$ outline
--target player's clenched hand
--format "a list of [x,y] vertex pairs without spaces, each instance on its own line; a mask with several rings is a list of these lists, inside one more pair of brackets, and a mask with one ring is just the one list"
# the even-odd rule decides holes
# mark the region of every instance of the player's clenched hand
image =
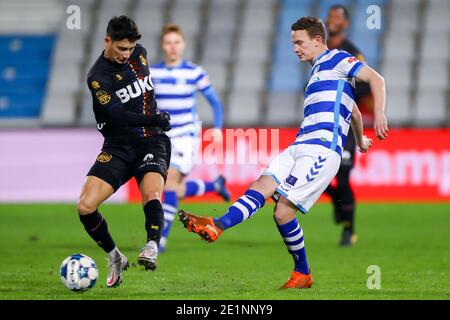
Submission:
[[381,140],[385,140],[388,136],[388,132],[389,130],[387,124],[387,120],[384,114],[379,114],[381,115],[375,115],[374,122],[374,127],[375,133],[378,139]]
[[372,139],[371,139],[364,135],[362,138],[362,140],[358,143],[359,151],[362,153],[366,153],[370,147],[371,147],[373,143]]
[[153,118],[154,125],[160,127],[162,130],[167,131],[171,130],[170,121],[170,114],[166,112],[162,112],[162,113],[154,115]]

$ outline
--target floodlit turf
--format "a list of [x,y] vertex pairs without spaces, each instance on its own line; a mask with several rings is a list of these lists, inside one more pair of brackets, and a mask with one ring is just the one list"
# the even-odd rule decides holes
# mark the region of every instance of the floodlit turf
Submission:
[[[0,299],[241,299],[450,299],[450,204],[359,204],[357,218],[358,244],[350,249],[337,247],[340,230],[332,221],[330,204],[323,203],[315,206],[307,216],[301,216],[300,223],[304,230],[307,253],[315,282],[311,290],[277,290],[288,277],[292,268],[292,260],[279,236],[272,218],[273,205],[269,204],[249,221],[225,232],[217,242],[210,244],[203,243],[198,236],[185,230],[179,221],[175,221],[166,253],[160,255],[158,270],[146,272],[136,265],[124,273],[124,283],[119,288],[109,289],[105,287],[106,267],[105,254],[86,234],[76,214],[74,205],[0,205]],[[143,212],[138,205],[104,205],[101,210],[119,247],[135,265],[138,253],[145,237]],[[83,253],[92,257],[98,263],[100,276],[95,287],[86,293],[72,293],[61,284],[58,267],[64,258],[72,253]],[[224,204],[187,204],[181,206],[196,213],[218,215],[228,207]],[[367,268],[372,265],[380,266],[381,273],[381,290],[367,289]]]

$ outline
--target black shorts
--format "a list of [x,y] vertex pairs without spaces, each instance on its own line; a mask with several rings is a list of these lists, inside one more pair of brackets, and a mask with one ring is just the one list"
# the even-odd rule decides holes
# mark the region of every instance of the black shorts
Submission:
[[342,167],[346,167],[353,168],[356,148],[356,143],[354,135],[352,130],[350,127],[348,134],[344,148],[342,155],[341,163],[340,166]]
[[171,146],[170,139],[164,135],[149,137],[144,141],[134,144],[121,144],[105,142],[99,155],[90,170],[87,176],[95,176],[109,183],[113,188],[116,191],[131,178],[135,176],[138,186],[147,172],[156,172],[161,174],[166,182],[171,154]]

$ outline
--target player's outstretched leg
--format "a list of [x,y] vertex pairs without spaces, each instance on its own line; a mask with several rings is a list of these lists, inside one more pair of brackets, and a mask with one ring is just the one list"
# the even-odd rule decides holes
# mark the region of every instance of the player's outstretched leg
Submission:
[[279,184],[271,177],[267,175],[262,175],[250,186],[248,191],[233,204],[224,215],[218,218],[196,216],[183,210],[179,210],[179,219],[188,230],[189,231],[199,234],[202,239],[208,242],[213,242],[221,235],[223,231],[236,225],[248,219],[261,208],[264,206],[266,200],[274,194]]
[[286,283],[280,289],[299,288],[310,288],[314,282],[308,264],[304,244],[303,230],[301,228],[295,215],[297,210],[294,205],[282,196],[276,206],[274,218],[278,229],[289,252],[292,256],[294,261],[294,270]]
[[186,188],[185,197],[196,196],[201,196],[208,193],[215,192],[225,200],[223,201],[230,201],[231,196],[229,191],[226,186],[226,179],[222,176],[218,176],[214,181],[192,180],[186,182]]
[[241,197],[228,209],[227,213],[220,217],[215,219],[211,217],[202,217],[194,215],[183,210],[179,210],[179,217],[184,226],[188,231],[196,233],[204,240],[208,242],[214,242],[221,235],[223,231],[248,219],[259,209],[264,206],[265,200],[265,196],[256,190],[249,190]]

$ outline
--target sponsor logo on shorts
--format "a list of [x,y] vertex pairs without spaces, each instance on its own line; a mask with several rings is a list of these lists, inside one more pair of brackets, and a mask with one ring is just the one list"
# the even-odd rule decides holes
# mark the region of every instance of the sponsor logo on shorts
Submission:
[[112,159],[112,155],[109,154],[105,152],[103,152],[97,157],[97,161],[104,163],[108,162]]
[[153,154],[150,153],[148,154],[144,157],[143,161],[149,161],[153,160],[154,157]]
[[298,178],[295,177],[291,175],[289,175],[287,179],[286,177],[286,183],[292,186],[294,186],[298,179]]
[[147,161],[145,162],[139,166],[139,169],[141,169],[147,166],[153,165],[158,166],[162,166],[161,164],[157,162]]
[[101,90],[100,90],[96,93],[96,97],[100,104],[103,105],[104,105],[110,102],[111,98],[110,94],[105,91]]

